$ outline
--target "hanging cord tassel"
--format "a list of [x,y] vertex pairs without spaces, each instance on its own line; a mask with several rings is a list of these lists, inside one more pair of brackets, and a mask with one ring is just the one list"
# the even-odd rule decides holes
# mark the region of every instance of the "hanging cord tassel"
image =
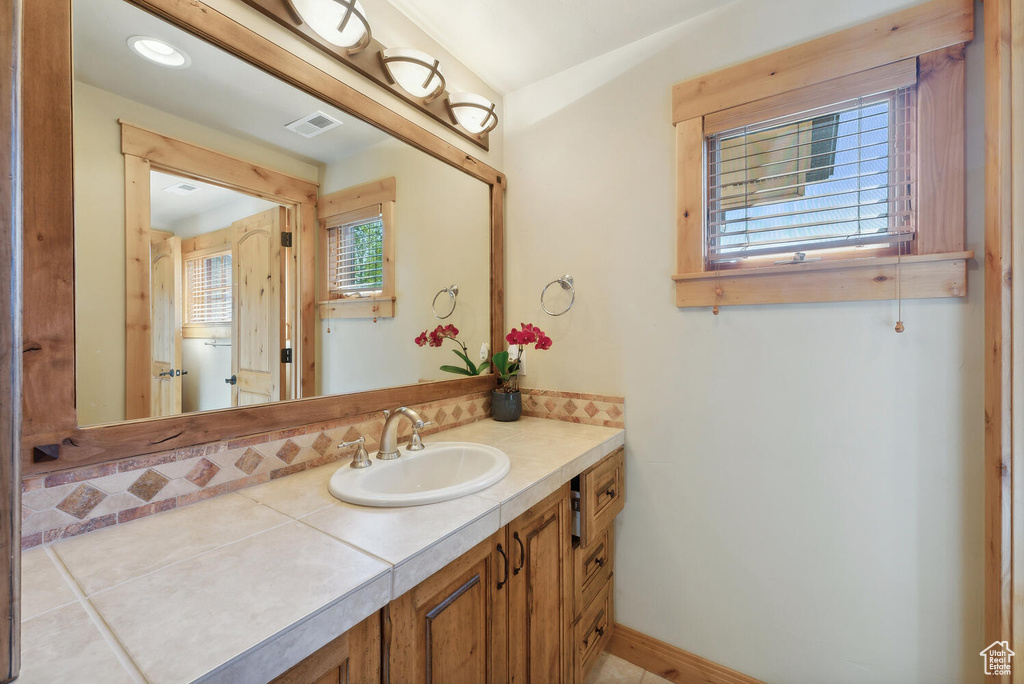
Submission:
[[898,310],[898,319],[894,328],[896,333],[904,333],[905,327],[902,318],[902,307],[901,284],[901,262],[903,243],[900,241],[899,246],[897,266],[897,288]]
[[719,282],[720,271],[719,268],[719,264],[716,263],[715,268],[714,293],[714,304],[712,310],[713,315],[719,315],[720,311],[718,302],[722,294],[722,291]]

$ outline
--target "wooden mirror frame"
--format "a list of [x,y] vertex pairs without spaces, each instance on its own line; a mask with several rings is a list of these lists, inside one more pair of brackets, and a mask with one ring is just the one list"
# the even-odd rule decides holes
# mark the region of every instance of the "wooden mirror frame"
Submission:
[[[494,375],[425,383],[354,393],[85,427],[79,427],[76,412],[74,235],[71,0],[35,0],[25,5],[23,136],[25,154],[23,183],[24,267],[23,331],[23,378],[21,456],[23,475],[37,474],[344,418],[396,406],[440,400],[495,388]],[[256,32],[197,0],[125,0],[220,48],[314,96],[467,173],[490,186],[491,303],[490,338],[492,349],[504,348],[504,175]],[[315,253],[311,249],[302,255],[302,268],[312,283]],[[315,321],[315,302],[312,296],[300,312],[304,320]],[[314,326],[302,326],[300,344],[313,344]]]

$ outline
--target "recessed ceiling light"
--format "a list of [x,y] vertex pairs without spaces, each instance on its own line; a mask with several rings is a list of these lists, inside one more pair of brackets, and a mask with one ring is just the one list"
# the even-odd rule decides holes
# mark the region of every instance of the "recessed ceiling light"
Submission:
[[138,55],[150,61],[165,67],[179,69],[187,68],[192,63],[187,54],[175,47],[161,40],[142,35],[129,38],[127,42],[130,48]]

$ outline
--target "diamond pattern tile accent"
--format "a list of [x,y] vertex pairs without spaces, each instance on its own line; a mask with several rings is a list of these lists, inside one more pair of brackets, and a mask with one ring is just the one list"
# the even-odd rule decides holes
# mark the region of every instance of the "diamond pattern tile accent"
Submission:
[[333,443],[329,436],[322,431],[312,445],[312,448],[322,455],[328,450]]
[[205,458],[201,458],[191,470],[184,477],[199,487],[205,487],[220,470],[221,468],[211,461]]
[[83,483],[73,490],[71,494],[57,504],[56,508],[79,519],[83,519],[101,502],[108,496],[106,494],[88,484]]
[[576,404],[570,399],[564,404],[563,408],[566,413],[571,416],[571,415],[575,414],[578,408]]
[[[23,540],[32,546],[88,532],[229,492],[251,483],[272,463],[267,479],[299,472],[309,467],[338,460],[342,456],[333,448],[340,440],[351,441],[362,435],[366,437],[368,450],[375,450],[384,422],[379,412],[361,416],[361,422],[338,420],[313,433],[299,427],[274,434],[170,451],[143,457],[137,457],[99,468],[80,468],[56,475],[24,481]],[[425,420],[432,420],[440,427],[486,418],[490,410],[489,392],[450,400],[438,401],[416,407]],[[552,396],[557,414],[567,397],[554,393],[539,393],[531,399],[535,406]],[[404,438],[410,434],[408,423],[402,425]],[[605,413],[598,413],[597,420],[604,418]]]
[[291,464],[301,449],[295,442],[289,439],[285,443],[278,451],[276,455],[277,457],[287,464]]
[[147,469],[128,489],[127,491],[140,499],[148,502],[169,482],[169,478],[162,474],[152,469]]
[[556,402],[550,398],[542,404],[549,412],[553,412],[557,406]]
[[235,467],[250,475],[257,469],[264,458],[258,451],[250,447],[243,454],[235,463]]
[[589,402],[583,409],[591,419],[600,411],[597,407],[593,402]]
[[616,420],[622,416],[622,412],[616,405],[612,405],[608,408],[607,413],[612,420]]

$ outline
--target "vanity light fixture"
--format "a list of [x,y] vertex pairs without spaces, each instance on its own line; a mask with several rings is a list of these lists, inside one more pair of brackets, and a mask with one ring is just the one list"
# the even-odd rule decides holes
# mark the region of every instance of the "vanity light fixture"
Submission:
[[488,133],[497,126],[498,120],[495,110],[496,105],[485,98],[474,93],[460,92],[449,94],[446,100],[447,107],[452,123],[460,125],[469,132],[478,136],[482,136]]
[[389,84],[396,84],[415,98],[422,99],[425,104],[434,100],[444,92],[446,84],[439,67],[439,61],[426,53],[412,48],[387,48],[377,52],[385,74]]
[[346,49],[349,55],[356,54],[371,44],[372,32],[363,7],[359,0],[287,0],[300,20],[308,25],[311,30],[331,44]]
[[168,68],[181,69],[189,67],[191,63],[189,56],[179,49],[162,40],[146,36],[137,35],[129,38],[127,42],[130,48],[138,55],[149,61]]

